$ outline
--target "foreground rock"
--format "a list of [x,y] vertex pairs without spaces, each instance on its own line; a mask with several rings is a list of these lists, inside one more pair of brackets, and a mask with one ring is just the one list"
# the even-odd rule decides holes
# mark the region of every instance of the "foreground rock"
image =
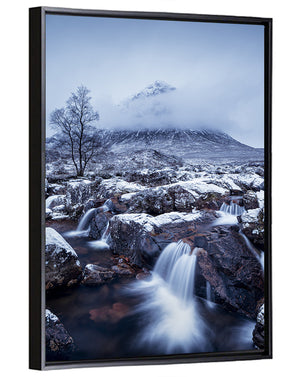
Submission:
[[134,268],[127,263],[123,258],[119,258],[114,265],[109,268],[104,267],[92,264],[86,265],[83,274],[83,278],[81,284],[85,285],[90,286],[100,285],[119,278],[124,277],[129,277],[133,278],[136,276],[136,272]]
[[75,251],[59,233],[52,228],[48,227],[46,229],[45,265],[45,277],[46,289],[51,289],[66,286],[71,286],[78,283],[81,279],[82,271],[78,257]]
[[203,291],[206,281],[210,283],[215,302],[220,304],[229,311],[236,311],[252,318],[256,318],[257,312],[257,303],[264,297],[264,284],[262,267],[257,259],[247,247],[238,231],[238,227],[234,226],[232,227],[216,227],[214,231],[195,237],[194,244],[197,248],[197,254],[198,266],[196,270],[196,294],[203,295]]
[[154,217],[147,214],[123,214],[112,217],[109,223],[110,235],[111,236],[110,247],[115,254],[122,254],[129,258],[130,262],[139,266],[153,266],[156,259],[164,248],[171,242],[177,241],[183,238],[195,235],[199,230],[198,228],[202,225],[211,221],[215,218],[213,214],[206,211],[200,211],[196,213],[183,213],[173,212]]
[[110,269],[99,266],[98,265],[88,264],[87,266],[86,264],[83,274],[83,278],[81,283],[84,285],[97,285],[105,283],[112,280],[116,278],[116,273]]
[[68,359],[70,355],[75,349],[74,341],[56,315],[51,312],[50,310],[46,309],[46,316],[45,314],[46,324],[45,322],[46,347],[47,361],[56,360],[64,360]]
[[259,312],[257,316],[257,322],[254,329],[253,334],[253,341],[256,347],[257,347],[260,349],[264,349],[265,345],[264,330],[264,305],[262,305],[259,310]]
[[262,249],[264,249],[264,208],[257,208],[255,209],[251,209],[243,213],[238,219],[242,226],[242,230],[243,232],[253,244]]

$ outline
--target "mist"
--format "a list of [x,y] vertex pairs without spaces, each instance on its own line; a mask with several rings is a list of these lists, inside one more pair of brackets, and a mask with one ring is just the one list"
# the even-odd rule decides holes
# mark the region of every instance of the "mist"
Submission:
[[[117,129],[132,129],[173,127],[193,129],[210,128],[217,129],[227,133],[239,141],[255,147],[264,147],[264,63],[263,58],[264,44],[264,28],[258,25],[217,24],[207,23],[146,20],[114,19],[47,15],[46,68],[46,110],[47,136],[54,132],[49,126],[50,112],[63,106],[75,87],[83,84],[91,90],[92,106],[99,112],[100,120],[96,126],[100,128]],[[129,99],[157,80],[160,80],[176,88],[176,90],[154,96],[131,101]]]

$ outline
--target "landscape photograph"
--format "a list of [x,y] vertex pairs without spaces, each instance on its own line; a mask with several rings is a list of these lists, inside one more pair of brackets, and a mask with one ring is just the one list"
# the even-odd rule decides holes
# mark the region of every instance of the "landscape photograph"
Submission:
[[175,355],[219,353],[265,350],[264,304],[265,300],[265,192],[264,25],[249,24],[77,16],[46,14],[46,125],[45,158],[45,282],[46,309],[45,314],[46,362],[123,359]]

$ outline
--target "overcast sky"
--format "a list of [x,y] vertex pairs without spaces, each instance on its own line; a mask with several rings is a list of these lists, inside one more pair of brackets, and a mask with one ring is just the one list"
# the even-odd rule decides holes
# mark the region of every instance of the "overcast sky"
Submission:
[[[91,89],[92,104],[101,116],[97,126],[102,128],[131,127],[142,126],[141,119],[146,127],[164,127],[173,125],[184,128],[209,128],[220,129],[243,143],[256,147],[263,147],[264,123],[264,27],[259,25],[245,25],[147,20],[118,19],[52,15],[46,15],[46,112],[47,136],[53,133],[48,126],[50,113],[55,109],[64,106],[72,91],[82,84]],[[117,105],[157,80],[161,80],[175,87],[175,91],[155,97],[137,124],[137,106],[126,110],[127,114]],[[165,111],[159,116],[151,114],[151,108],[154,100],[156,107],[159,102]],[[145,109],[148,105],[144,102],[140,108]]]

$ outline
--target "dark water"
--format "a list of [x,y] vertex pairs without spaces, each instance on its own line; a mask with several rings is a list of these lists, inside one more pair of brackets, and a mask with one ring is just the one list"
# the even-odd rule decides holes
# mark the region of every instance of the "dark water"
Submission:
[[[153,319],[153,314],[148,316],[136,309],[144,303],[146,292],[135,287],[140,283],[135,280],[121,280],[96,287],[88,287],[80,286],[58,291],[47,295],[46,306],[59,317],[66,329],[73,338],[77,349],[67,360],[107,359],[112,358],[147,356],[174,353],[184,353],[180,349],[170,352],[159,344],[144,344],[139,341],[144,329],[150,326]],[[227,312],[217,305],[210,308],[205,300],[197,299],[195,303],[197,312],[204,321],[206,326],[205,339],[205,344],[199,344],[199,348],[195,346],[186,351],[190,353],[225,351],[237,351],[253,349],[252,334],[255,323],[239,315]],[[89,248],[89,238],[66,238],[76,251],[83,266],[88,263],[92,263],[106,266],[113,265],[113,257],[109,251],[99,251]],[[63,236],[65,232],[76,229],[76,224],[69,222],[46,224],[57,229]],[[176,332],[176,325],[170,330]],[[187,318],[182,318],[183,322]]]
[[[107,284],[100,287],[87,287],[81,286],[71,289],[67,289],[59,294],[47,297],[47,307],[59,317],[67,330],[74,339],[77,349],[70,359],[78,360],[153,355],[162,353],[156,351],[157,347],[139,346],[139,334],[143,327],[147,324],[142,316],[133,312],[135,307],[142,302],[142,297],[129,295],[123,289],[133,283],[123,282],[117,282],[112,284]],[[255,323],[239,316],[225,311],[217,305],[209,309],[204,300],[198,300],[197,305],[210,330],[208,334],[207,349],[201,352],[248,350],[253,348],[251,336]],[[193,348],[193,352],[202,351],[199,344],[199,350]]]

